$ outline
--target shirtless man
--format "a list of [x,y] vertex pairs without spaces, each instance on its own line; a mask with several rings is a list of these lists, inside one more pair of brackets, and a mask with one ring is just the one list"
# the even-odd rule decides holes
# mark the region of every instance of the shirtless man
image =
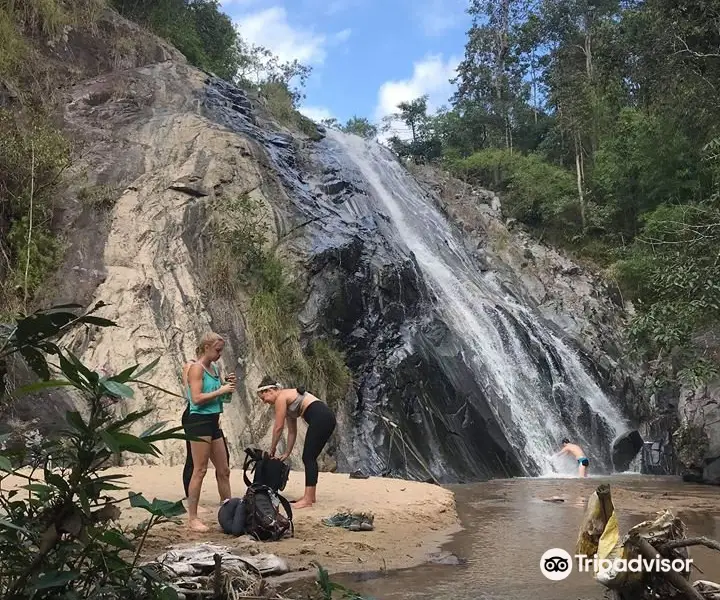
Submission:
[[585,455],[583,450],[577,444],[572,444],[568,438],[564,438],[561,443],[562,443],[563,447],[555,456],[559,456],[563,454],[570,454],[576,459],[579,467],[579,477],[587,477],[587,468],[589,464],[589,460]]

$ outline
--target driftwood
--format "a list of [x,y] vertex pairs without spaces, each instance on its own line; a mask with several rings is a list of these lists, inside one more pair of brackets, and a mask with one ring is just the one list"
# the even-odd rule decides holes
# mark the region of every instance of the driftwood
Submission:
[[212,544],[197,544],[192,546],[176,547],[163,554],[147,566],[155,569],[163,579],[174,588],[181,600],[228,600],[281,598],[271,588],[264,579],[264,575],[284,573],[289,571],[286,561],[272,554],[262,554],[251,556],[238,556],[228,548]]
[[[658,555],[669,560],[684,559],[688,557],[687,547],[702,545],[720,552],[720,542],[704,537],[685,538],[685,524],[668,511],[663,511],[653,520],[649,520],[634,526],[622,540],[618,539],[615,549],[610,552],[610,556],[623,556],[627,558],[640,556],[649,561],[654,560]],[[633,588],[633,583],[638,583],[637,575],[634,580],[630,577],[624,578],[615,571],[607,571],[597,576],[598,581],[609,588],[612,600],[641,600],[645,598],[677,598],[677,591],[688,600],[720,600],[720,585],[712,582],[698,581],[691,585],[688,579],[690,574],[671,570],[667,572],[658,570],[642,573],[642,583],[648,592],[646,596],[637,588]],[[597,553],[600,539],[609,523],[613,526],[608,530],[612,536],[617,536],[616,517],[612,518],[614,510],[609,486],[603,483],[589,499],[576,546],[576,553],[591,556]]]
[[675,540],[662,545],[659,549],[662,552],[677,548],[701,545],[720,551],[720,542],[711,539],[703,536],[699,537],[687,538],[680,540]]
[[[666,573],[661,573],[661,576],[667,580],[670,584],[678,590],[684,593],[689,600],[704,600],[704,597],[684,578],[677,572],[671,570]],[[649,560],[654,559],[658,553],[658,549],[654,547],[641,536],[633,536],[630,539],[632,545],[637,547],[643,557]]]

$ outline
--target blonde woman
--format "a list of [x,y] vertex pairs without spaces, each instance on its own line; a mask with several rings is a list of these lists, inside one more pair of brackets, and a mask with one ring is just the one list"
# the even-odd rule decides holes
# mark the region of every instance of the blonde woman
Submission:
[[223,384],[217,363],[225,346],[223,338],[212,331],[203,336],[196,349],[197,360],[188,367],[187,371],[185,392],[188,403],[188,414],[184,424],[185,434],[200,440],[190,442],[190,447],[193,469],[188,488],[188,525],[193,531],[206,532],[210,529],[198,519],[198,506],[203,481],[207,470],[208,460],[211,460],[215,468],[218,490],[221,501],[231,498],[230,471],[223,433],[219,425],[220,415],[223,411],[223,404],[230,401],[231,394],[235,391],[235,379],[233,374],[227,377],[227,383]]

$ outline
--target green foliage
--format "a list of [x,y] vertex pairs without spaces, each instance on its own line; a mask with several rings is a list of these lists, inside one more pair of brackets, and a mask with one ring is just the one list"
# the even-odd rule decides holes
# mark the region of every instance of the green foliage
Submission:
[[636,243],[639,249],[633,257],[617,264],[615,268],[621,275],[621,281],[629,282],[640,310],[632,325],[630,333],[639,346],[651,354],[659,352],[669,353],[675,347],[688,347],[693,334],[697,329],[720,321],[720,262],[717,258],[717,249],[720,243],[720,210],[714,202],[704,204],[662,205],[646,217],[642,235]]
[[340,128],[344,132],[357,135],[366,139],[372,139],[376,137],[378,132],[378,128],[370,122],[367,118],[354,116],[346,121],[346,124]]
[[[127,489],[122,484],[123,475],[107,472],[113,457],[122,452],[159,456],[158,442],[174,438],[183,439],[180,427],[167,430],[162,422],[138,436],[128,433],[130,427],[151,412],[116,411],[114,407],[132,397],[134,392],[129,384],[143,384],[142,377],[152,370],[158,361],[144,367],[134,365],[111,377],[104,377],[91,370],[69,351],[58,346],[54,341],[60,334],[80,325],[107,327],[116,324],[93,315],[101,303],[88,313],[76,314],[77,306],[62,306],[18,319],[14,327],[0,336],[0,366],[14,355],[21,355],[42,381],[12,391],[14,397],[62,386],[72,389],[83,404],[82,411],[67,411],[62,436],[30,443],[0,445],[0,483],[9,477],[26,482],[17,489],[7,485],[0,486],[0,552],[3,568],[0,577],[0,596],[16,598],[97,598],[99,588],[105,598],[166,598],[175,596],[152,572],[138,565],[144,541],[152,526],[171,520],[185,512],[181,502],[148,501],[139,494],[128,493],[129,505],[147,510],[150,519],[136,530],[124,530],[117,525],[119,503],[124,501],[117,493]],[[46,355],[58,361],[61,378],[53,380]]]
[[323,600],[333,600],[333,594],[336,592],[343,594],[339,597],[345,600],[371,600],[373,599],[360,595],[353,591],[342,585],[332,581],[328,572],[321,565],[317,564],[318,572],[316,579],[316,583],[320,590],[323,596]]
[[344,356],[325,341],[312,341],[304,349],[297,316],[303,298],[292,279],[289,266],[268,246],[269,216],[261,200],[247,194],[237,199],[218,199],[213,209],[212,231],[213,241],[207,267],[208,276],[207,283],[210,295],[233,299],[245,292],[251,295],[248,318],[254,346],[270,370],[291,382],[303,382],[312,386],[316,393],[327,398],[328,402],[336,405],[343,400],[351,383],[351,375],[346,365]]
[[26,304],[56,266],[60,255],[60,246],[50,230],[54,204],[54,196],[61,174],[69,164],[70,150],[66,139],[39,114],[31,114],[26,119],[8,111],[0,110],[0,238],[1,256],[6,258],[5,264],[0,260],[0,273],[3,282],[0,286],[0,310],[15,310],[20,302]]
[[577,229],[579,221],[575,198],[575,184],[571,174],[565,170],[549,163],[536,154],[524,155],[500,149],[488,149],[476,153],[467,158],[448,161],[451,170],[469,180],[484,186],[488,186],[503,192],[503,206],[507,214],[525,223],[535,226],[568,226]]
[[104,3],[100,0],[35,0],[31,2],[16,0],[0,0],[0,14],[6,14],[22,30],[31,35],[41,35],[53,39],[58,37],[66,25],[75,25],[91,23],[96,20]]
[[673,123],[633,108],[625,108],[620,111],[617,122],[603,135],[596,153],[592,177],[592,185],[596,196],[601,198],[612,209],[614,217],[613,229],[631,236],[636,234],[640,225],[638,217],[665,202],[697,197],[703,186],[703,175],[700,170],[700,157],[687,138]]
[[285,81],[266,81],[260,85],[261,94],[265,98],[268,111],[276,119],[278,123],[285,126],[299,131],[309,136],[312,140],[317,141],[322,137],[319,133],[317,127],[313,121],[300,113],[297,109],[297,100]]
[[95,185],[82,188],[78,193],[78,200],[87,207],[102,210],[107,210],[112,208],[115,204],[117,195],[115,191],[111,186],[103,185]]
[[232,81],[239,67],[238,48],[238,36],[230,17],[223,13],[217,0],[194,0],[190,2],[183,0],[111,0],[111,4],[123,15],[146,26],[158,35],[166,39],[182,52],[191,64],[212,72],[222,78]]
[[0,75],[11,81],[16,81],[21,72],[29,51],[26,43],[20,34],[12,16],[5,9],[0,9]]

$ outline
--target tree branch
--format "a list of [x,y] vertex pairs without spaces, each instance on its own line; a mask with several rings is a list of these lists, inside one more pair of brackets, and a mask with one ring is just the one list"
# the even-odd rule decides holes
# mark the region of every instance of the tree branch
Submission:
[[[687,599],[694,600],[704,600],[702,595],[685,579],[678,572],[670,571],[667,573],[662,572],[662,577],[669,583],[684,594]],[[658,551],[644,538],[638,535],[634,535],[630,540],[632,544],[638,548],[642,556],[649,560],[654,560]]]
[[720,53],[701,53],[691,50],[685,40],[676,34],[674,37],[684,45],[684,49],[675,52],[675,54],[687,53],[698,58],[720,58]]
[[669,541],[658,548],[661,553],[677,548],[692,546],[702,545],[715,550],[720,551],[720,542],[714,540],[704,536]]
[[34,140],[31,140],[31,170],[30,193],[29,221],[27,243],[27,253],[24,277],[24,299],[23,304],[24,312],[27,313],[28,287],[28,279],[31,251],[31,246],[33,223],[33,207],[35,187],[35,175],[34,177],[35,166]]

